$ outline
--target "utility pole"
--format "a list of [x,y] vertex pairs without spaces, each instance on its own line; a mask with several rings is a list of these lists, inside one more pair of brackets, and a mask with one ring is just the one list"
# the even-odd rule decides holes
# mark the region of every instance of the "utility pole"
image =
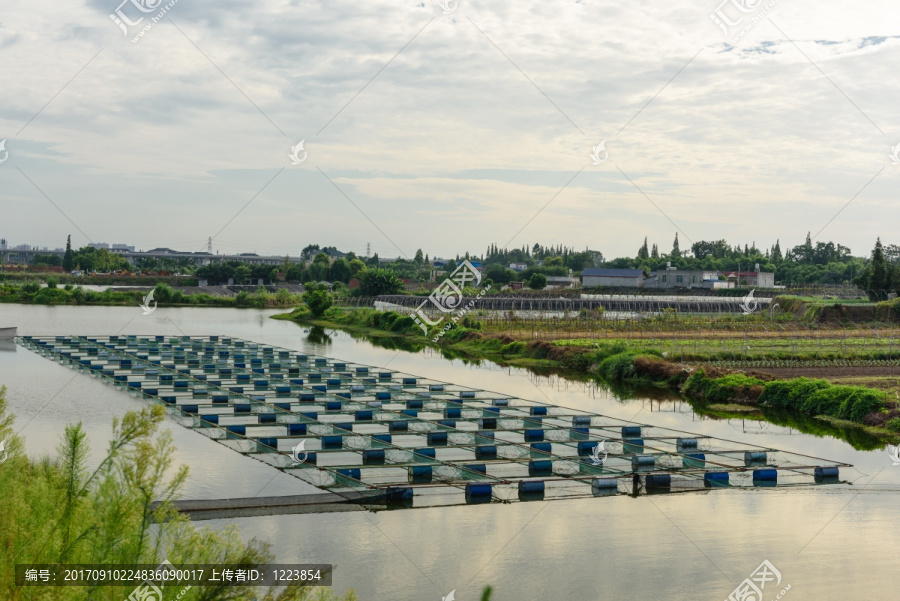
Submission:
[[212,240],[210,236],[208,239],[208,241],[207,250],[208,254],[212,254]]
[[366,257],[369,258],[370,256],[370,243],[367,242],[367,244]]

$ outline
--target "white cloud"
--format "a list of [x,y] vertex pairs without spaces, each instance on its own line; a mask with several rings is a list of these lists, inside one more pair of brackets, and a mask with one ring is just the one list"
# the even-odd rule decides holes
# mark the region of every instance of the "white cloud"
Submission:
[[[582,167],[583,173],[513,242],[591,246],[610,256],[632,254],[645,235],[667,250],[675,229],[615,168],[620,168],[694,240],[727,237],[732,243],[795,243],[822,225],[889,161],[886,154],[900,139],[900,114],[892,58],[900,42],[892,26],[900,9],[884,1],[856,7],[834,2],[803,5],[781,1],[733,47],[709,19],[716,2],[653,6],[593,1],[558,3],[528,1],[460,2],[456,12],[443,16],[436,4],[260,0],[199,3],[180,0],[163,20],[134,44],[107,18],[119,2],[96,0],[61,7],[46,0],[13,0],[0,23],[0,89],[5,90],[0,126],[12,159],[0,167],[0,205],[8,216],[1,235],[17,243],[57,246],[73,228],[18,172],[26,172],[93,239],[134,243],[140,247],[202,245],[281,168],[287,168],[220,236],[221,245],[295,253],[311,241],[359,251],[363,240],[393,247],[316,169],[321,167],[400,248],[447,255],[506,242]],[[892,195],[899,169],[890,165],[823,233],[863,254],[896,214]],[[300,167],[289,166],[288,151],[303,137],[310,158]],[[593,167],[587,153],[605,138],[611,161]],[[102,52],[53,99],[55,94],[102,48]],[[20,133],[16,133],[52,97],[52,102]]]

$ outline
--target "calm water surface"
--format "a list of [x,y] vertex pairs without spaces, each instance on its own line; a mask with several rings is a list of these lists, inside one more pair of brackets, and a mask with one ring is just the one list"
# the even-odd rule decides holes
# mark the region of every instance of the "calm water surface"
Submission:
[[[700,418],[685,403],[651,403],[644,399],[622,401],[592,386],[489,364],[475,366],[448,360],[429,350],[416,354],[383,349],[334,331],[325,342],[310,342],[302,326],[268,318],[277,311],[222,309],[159,309],[147,317],[134,307],[47,307],[0,305],[0,326],[16,325],[20,335],[113,334],[174,335],[225,335],[392,369],[608,415],[851,463],[856,467],[841,473],[853,485],[791,489],[732,490],[663,495],[429,508],[406,510],[244,518],[234,519],[244,537],[270,541],[279,562],[336,563],[335,590],[355,589],[362,600],[438,601],[455,588],[457,601],[475,600],[484,584],[494,585],[496,601],[576,599],[722,600],[766,558],[783,574],[780,587],[767,586],[762,601],[770,601],[789,583],[791,587],[782,600],[892,599],[899,581],[896,552],[900,547],[900,471],[884,450],[858,451],[842,440],[805,434],[775,425]],[[112,418],[147,402],[21,348],[0,345],[0,384],[6,384],[18,428],[33,455],[53,452],[65,424],[81,421],[90,437],[97,461],[108,440]],[[184,498],[214,498],[307,493],[312,487],[172,423],[171,428],[178,450],[174,461],[191,467]],[[228,521],[214,520],[202,523],[219,528]]]

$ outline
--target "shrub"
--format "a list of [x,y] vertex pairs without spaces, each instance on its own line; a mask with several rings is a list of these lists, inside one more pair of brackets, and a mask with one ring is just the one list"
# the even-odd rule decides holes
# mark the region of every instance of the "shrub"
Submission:
[[56,278],[50,277],[46,279],[47,288],[57,288],[58,284],[58,279]]
[[610,356],[601,361],[596,370],[598,374],[605,379],[614,381],[635,378],[638,374],[634,363],[635,355],[628,352]]
[[768,383],[759,399],[759,403],[776,408],[800,410],[803,402],[817,391],[831,386],[827,381],[801,378],[791,380],[775,381]]
[[414,320],[409,316],[399,316],[392,324],[390,327],[390,331],[395,332],[404,332],[408,330],[415,325]]
[[42,288],[34,297],[33,304],[54,305],[67,304],[70,295],[62,289],[54,288]]
[[898,418],[893,418],[887,421],[885,425],[887,429],[896,432],[900,432],[900,417],[896,417]]

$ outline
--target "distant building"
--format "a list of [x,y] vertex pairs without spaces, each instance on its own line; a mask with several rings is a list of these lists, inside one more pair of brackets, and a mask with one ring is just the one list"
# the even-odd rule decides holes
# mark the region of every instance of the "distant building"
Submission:
[[628,287],[639,288],[643,287],[645,280],[651,276],[644,270],[636,269],[587,268],[581,273],[583,287]]
[[775,287],[775,274],[772,272],[748,271],[725,271],[723,274],[727,280],[733,282],[736,287],[748,286],[752,287],[771,288]]
[[97,249],[105,249],[109,250],[110,246],[108,243],[99,242],[95,243],[96,242],[90,242],[87,246]]
[[509,265],[509,269],[519,272],[526,270],[528,268],[527,264],[523,263],[512,263]]
[[579,279],[568,276],[546,276],[547,280],[546,289],[552,289],[569,288],[578,287]]
[[719,272],[715,270],[691,270],[679,269],[668,264],[666,269],[653,273],[650,280],[645,283],[645,287],[662,288],[712,288],[729,287],[726,282],[719,279]]

